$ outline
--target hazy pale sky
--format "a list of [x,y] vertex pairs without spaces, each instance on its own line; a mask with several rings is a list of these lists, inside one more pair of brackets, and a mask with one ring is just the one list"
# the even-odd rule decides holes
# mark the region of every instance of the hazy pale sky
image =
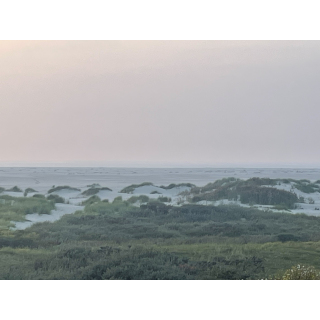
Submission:
[[319,132],[320,112],[320,41],[315,41],[0,41],[0,163],[95,163],[110,165],[189,165],[275,164],[320,164]]

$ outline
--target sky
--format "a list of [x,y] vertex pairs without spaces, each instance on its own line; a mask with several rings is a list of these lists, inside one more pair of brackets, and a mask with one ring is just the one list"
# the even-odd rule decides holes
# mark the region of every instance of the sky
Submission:
[[139,166],[193,166],[320,166],[319,130],[320,112],[320,41],[0,41],[0,165],[58,165]]

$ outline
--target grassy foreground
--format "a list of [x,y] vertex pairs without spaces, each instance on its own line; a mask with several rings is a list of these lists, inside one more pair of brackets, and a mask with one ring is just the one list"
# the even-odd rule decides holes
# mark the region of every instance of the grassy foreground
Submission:
[[7,279],[232,279],[259,279],[276,278],[294,265],[305,265],[320,269],[320,218],[286,213],[277,213],[233,206],[211,206],[189,205],[174,207],[158,202],[151,202],[140,207],[135,207],[119,198],[112,203],[101,201],[96,196],[86,206],[84,211],[79,211],[71,215],[66,215],[54,223],[40,223],[22,231],[2,230],[0,241],[0,279]]

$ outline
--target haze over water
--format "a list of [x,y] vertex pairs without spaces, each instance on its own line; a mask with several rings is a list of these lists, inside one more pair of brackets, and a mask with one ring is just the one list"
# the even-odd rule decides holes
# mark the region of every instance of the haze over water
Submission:
[[320,168],[214,168],[130,168],[84,167],[0,167],[0,186],[9,187],[16,185],[22,188],[32,187],[39,191],[46,191],[54,185],[68,185],[76,187],[84,187],[90,184],[95,183],[117,190],[132,184],[138,184],[144,182],[151,182],[156,185],[167,185],[171,183],[190,183],[201,186],[219,179],[227,177],[234,177],[242,179],[248,179],[252,177],[286,178],[301,179],[307,179],[313,181],[320,179]]

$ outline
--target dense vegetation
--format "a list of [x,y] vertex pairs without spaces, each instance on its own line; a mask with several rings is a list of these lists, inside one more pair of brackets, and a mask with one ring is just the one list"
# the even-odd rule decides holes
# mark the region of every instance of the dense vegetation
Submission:
[[[296,203],[307,201],[312,204],[313,198],[304,199],[299,192],[310,193],[320,192],[320,181],[312,183],[308,180],[253,178],[246,180],[241,180],[234,178],[225,178],[200,187],[184,183],[159,187],[165,190],[182,187],[189,187],[178,196],[185,196],[191,203],[180,206],[170,206],[171,198],[154,191],[150,194],[159,194],[157,199],[143,195],[134,195],[125,201],[119,195],[111,203],[96,196],[100,190],[111,190],[96,184],[89,185],[82,195],[90,197],[83,201],[84,210],[63,217],[54,223],[48,222],[35,224],[24,230],[13,230],[14,221],[24,221],[27,214],[31,213],[48,214],[53,209],[56,203],[65,203],[65,198],[53,193],[64,189],[81,191],[69,186],[52,186],[47,197],[37,193],[30,197],[26,197],[29,192],[37,192],[31,188],[25,189],[25,198],[0,195],[0,279],[214,279],[320,279],[320,217],[258,209],[236,205],[213,205],[209,202],[224,199],[237,200],[245,204],[256,204],[269,205],[272,209],[287,210],[294,207]],[[131,193],[137,188],[154,184],[146,182],[141,184],[126,187],[120,192]],[[280,184],[286,184],[286,191],[276,187]],[[210,205],[195,204],[205,199]],[[13,187],[10,191],[22,192],[21,188]],[[3,187],[0,192],[7,191]]]
[[12,197],[8,195],[2,195],[0,198],[0,230],[7,230],[15,225],[11,221],[24,221],[27,214],[35,213],[44,214],[49,214],[54,207],[54,203],[45,199],[41,198],[36,198],[32,197],[28,198],[22,197]]
[[294,208],[295,204],[300,201],[294,192],[291,192],[274,188],[272,186],[278,184],[278,180],[266,178],[252,178],[247,180],[243,180],[232,178],[225,178],[212,183],[208,184],[202,188],[197,187],[192,189],[189,193],[194,195],[192,199],[193,202],[198,202],[203,200],[210,201],[215,201],[223,199],[234,200],[239,200],[244,204],[278,205],[280,205],[286,208]]
[[[253,279],[282,278],[286,275],[285,270],[299,264],[315,266],[311,273],[316,275],[320,265],[318,257],[320,252],[320,218],[301,214],[278,213],[234,206],[206,206],[190,204],[179,207],[170,206],[158,201],[150,201],[139,207],[134,206],[120,197],[109,203],[94,195],[85,202],[85,209],[74,214],[64,216],[56,222],[38,223],[25,230],[3,232],[0,241],[0,279]],[[45,199],[31,198],[18,198],[26,200],[33,200],[52,207],[53,203]]]
[[131,204],[139,202],[142,203],[148,202],[150,200],[148,196],[144,195],[139,195],[141,196],[134,196],[130,197],[127,201],[129,203],[133,203]]
[[65,199],[64,198],[59,196],[60,195],[53,194],[51,194],[47,196],[47,199],[53,201],[55,203],[65,203]]

